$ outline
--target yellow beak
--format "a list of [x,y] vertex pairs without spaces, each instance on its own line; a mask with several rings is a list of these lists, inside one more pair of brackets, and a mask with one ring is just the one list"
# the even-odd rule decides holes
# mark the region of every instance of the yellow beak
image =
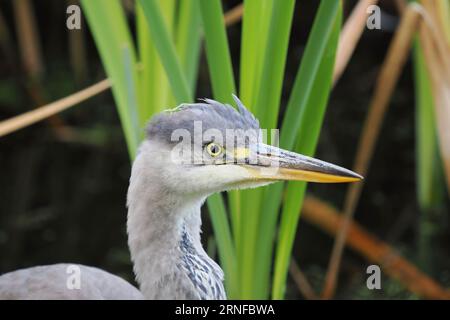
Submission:
[[246,153],[242,150],[235,152],[235,156],[252,155],[247,160],[244,166],[251,172],[253,177],[258,180],[286,180],[303,181],[325,183],[343,183],[361,181],[363,177],[354,172],[339,166],[330,163],[265,144],[259,144],[254,148],[247,149]]

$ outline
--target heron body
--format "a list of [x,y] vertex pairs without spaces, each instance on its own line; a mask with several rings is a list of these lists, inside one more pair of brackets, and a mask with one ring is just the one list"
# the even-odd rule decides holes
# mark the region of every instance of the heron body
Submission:
[[[80,265],[68,264],[61,263],[52,265],[40,266],[19,270],[5,274],[0,277],[0,298],[11,300],[27,299],[32,300],[84,300],[88,299],[103,300],[139,300],[143,299],[141,292],[136,288],[121,278],[97,268]],[[67,286],[68,276],[71,274],[66,271],[75,266],[79,268],[81,277],[81,284],[79,288],[71,288]]]
[[[162,177],[161,161],[150,162],[146,160],[156,152],[165,152],[162,145],[146,140],[141,146],[139,153],[133,165],[128,194],[128,220],[127,225],[129,246],[136,276],[142,292],[147,299],[214,299],[225,297],[222,283],[223,275],[222,271],[218,266],[204,251],[200,241],[201,223],[200,209],[207,196],[193,193],[176,192],[164,182],[176,180],[171,175],[176,173],[165,170],[167,175]],[[179,188],[190,186],[180,181]],[[151,181],[156,183],[147,183]]]
[[[239,110],[206,98],[204,103],[189,104],[155,115],[147,127],[147,138],[142,142],[132,168],[127,200],[128,210],[127,229],[129,247],[139,290],[116,276],[95,268],[81,266],[81,286],[78,292],[65,288],[67,276],[64,264],[31,268],[8,273],[0,277],[0,299],[77,299],[227,299],[223,284],[224,275],[217,263],[206,254],[201,243],[201,207],[208,196],[214,193],[232,189],[257,187],[281,180],[301,180],[321,182],[348,182],[360,180],[360,176],[346,169],[315,159],[263,144],[261,140],[258,122],[234,95]],[[276,169],[270,174],[262,173],[261,169]],[[235,135],[229,135],[230,129],[234,129]]]

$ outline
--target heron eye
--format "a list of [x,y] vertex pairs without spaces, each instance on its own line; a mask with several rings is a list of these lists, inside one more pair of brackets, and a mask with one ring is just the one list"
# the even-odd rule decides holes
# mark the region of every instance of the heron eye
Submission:
[[215,143],[211,143],[207,145],[207,151],[209,154],[209,155],[213,157],[217,157],[222,151],[222,147],[219,145]]

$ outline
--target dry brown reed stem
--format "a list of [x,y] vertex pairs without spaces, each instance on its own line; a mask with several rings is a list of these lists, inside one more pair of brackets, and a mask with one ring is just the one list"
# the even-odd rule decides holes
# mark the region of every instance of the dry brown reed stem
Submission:
[[[42,56],[38,26],[36,22],[33,3],[28,0],[18,0],[13,2],[13,6],[15,18],[16,29],[21,61],[26,77],[24,77],[24,87],[35,106],[41,105],[47,103],[43,88],[41,85],[40,80],[43,74],[45,67]],[[63,132],[63,120],[56,115],[46,119],[57,136]]]
[[[47,118],[58,113],[110,88],[110,83],[108,79],[105,79],[85,89],[59,100],[39,108],[4,121],[0,122],[0,137],[3,136]],[[243,9],[243,5],[240,4],[225,14],[225,19],[227,26],[228,26],[236,22],[242,17]]]
[[32,3],[28,0],[15,0],[13,3],[14,12],[20,51],[23,65],[28,75],[34,78],[39,77],[42,73],[44,68],[43,66],[41,50],[37,25],[35,19]]
[[[83,84],[87,78],[88,72],[88,68],[86,48],[85,39],[85,31],[86,29],[82,27],[80,30],[67,30],[68,34],[68,43],[70,59],[71,64],[75,79],[77,84]],[[67,0],[67,5],[79,5],[79,0]]]
[[450,22],[449,24],[450,18],[450,2],[444,0],[443,2],[442,0],[437,2],[436,7],[438,18],[438,19],[440,26],[445,34],[446,38],[447,44],[450,45]]
[[[435,56],[438,60],[440,64],[440,68],[445,68],[444,74],[450,75],[450,46],[447,42],[445,33],[442,27],[438,22],[439,18],[439,14],[435,5],[435,2],[431,2],[428,0],[423,0],[423,9],[419,11],[421,12],[423,24],[422,22],[420,29],[421,39],[421,43],[424,34],[429,39],[435,48],[436,52]],[[435,59],[433,62],[434,63],[438,62]]]
[[397,9],[400,14],[404,14],[403,13],[407,6],[407,1],[405,0],[395,0],[395,4]]
[[376,4],[379,0],[360,0],[355,7],[346,21],[344,26],[340,35],[336,57],[335,66],[333,76],[333,85],[337,82],[346,68],[348,63],[365,28],[367,19],[367,13],[366,11],[369,6]]
[[[353,170],[364,176],[367,172],[384,116],[386,112],[388,105],[401,71],[407,59],[420,16],[417,4],[410,4],[407,8],[402,16],[401,22],[396,32],[389,48],[376,83],[375,88],[360,138]],[[336,286],[338,272],[347,233],[350,224],[363,186],[363,182],[350,184],[344,204],[344,212],[345,218],[342,228],[336,238],[330,260],[326,276],[322,298],[329,299],[333,297]]]
[[240,3],[240,4],[231,9],[224,14],[224,21],[226,26],[230,26],[233,25],[241,20],[243,14],[244,8],[244,7],[243,3]]
[[425,14],[429,15],[433,18],[431,22],[436,24],[439,34],[440,38],[440,43],[447,46],[450,46],[450,34],[447,32],[450,32],[450,23],[449,25],[450,12],[447,11],[450,10],[450,4],[448,4],[448,1],[442,0],[420,0],[421,3],[425,9]]
[[49,104],[28,112],[22,114],[7,120],[0,122],[0,137],[4,136],[15,131],[35,123],[60,112],[68,108],[102,92],[111,87],[110,80],[106,79],[85,89]]
[[[346,238],[347,245],[367,259],[370,262],[379,265],[387,275],[397,280],[409,290],[421,297],[428,299],[450,299],[450,291],[446,289],[418,269],[411,263],[401,256],[388,244],[377,238],[355,222],[351,221],[348,228],[348,235]],[[301,217],[311,224],[315,225],[333,237],[337,235],[343,227],[346,222],[344,215],[331,206],[317,198],[307,195],[304,202],[302,210]]]
[[294,281],[301,294],[302,294],[305,299],[312,300],[317,300],[318,298],[317,294],[314,291],[307,278],[304,274],[300,269],[294,258],[292,258],[290,263],[289,270],[290,274]]

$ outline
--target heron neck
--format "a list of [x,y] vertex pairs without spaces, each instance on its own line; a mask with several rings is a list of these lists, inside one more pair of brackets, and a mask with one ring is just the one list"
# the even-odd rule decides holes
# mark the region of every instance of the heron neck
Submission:
[[201,216],[200,209],[204,200],[200,197],[184,197],[167,192],[162,185],[153,181],[161,181],[161,177],[157,177],[159,173],[142,167],[141,159],[136,159],[133,166],[128,195],[128,219],[127,223],[128,241],[137,281],[144,296],[149,299],[161,298],[166,299],[171,299],[170,292],[165,293],[171,286],[170,281],[177,282],[176,278],[179,273],[178,265],[181,258],[180,245],[184,233],[188,233],[195,249],[200,254],[205,254],[200,241]]

